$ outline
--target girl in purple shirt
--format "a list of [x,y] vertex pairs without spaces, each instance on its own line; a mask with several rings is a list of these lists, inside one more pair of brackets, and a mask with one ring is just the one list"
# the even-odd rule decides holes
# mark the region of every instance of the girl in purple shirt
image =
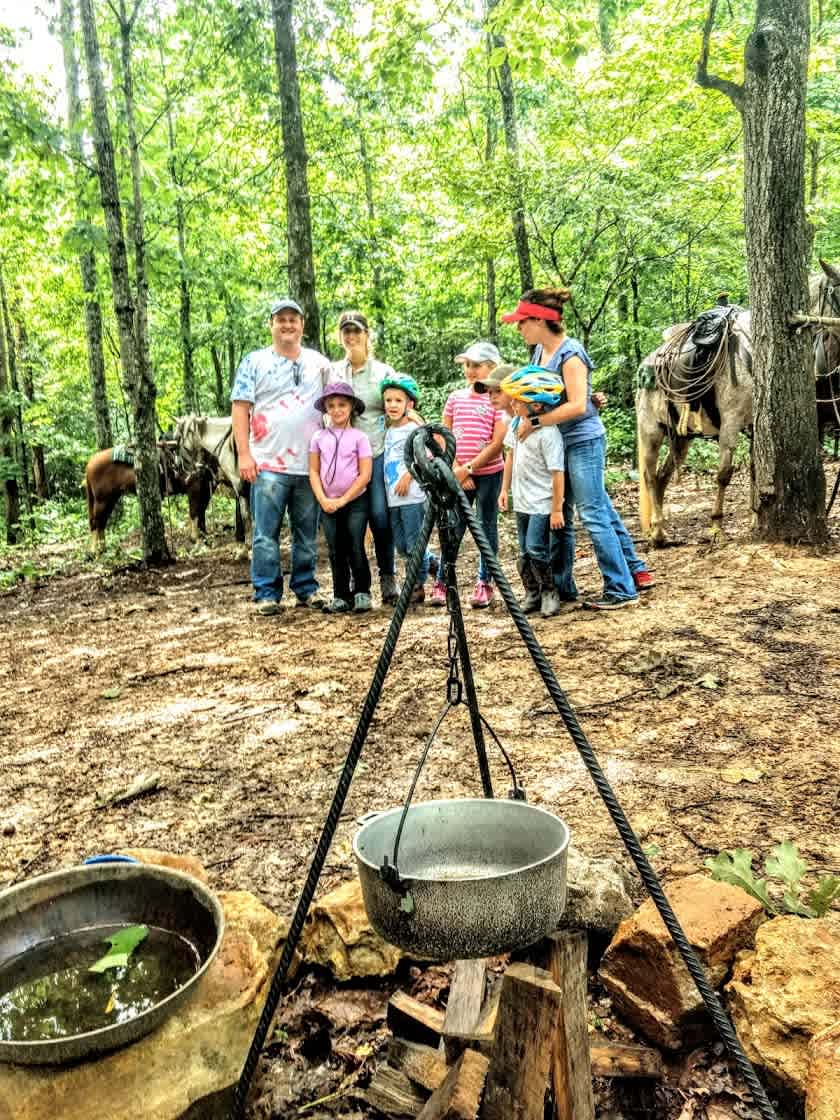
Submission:
[[329,417],[329,425],[314,434],[309,445],[309,477],[312,490],[323,511],[322,521],[329,551],[333,585],[333,599],[325,608],[329,613],[363,612],[371,609],[371,575],[365,548],[365,533],[368,517],[368,487],[372,471],[372,450],[367,435],[353,427],[353,418],[364,412],[364,402],[354,395],[352,387],[345,382],[332,382],[313,406]]

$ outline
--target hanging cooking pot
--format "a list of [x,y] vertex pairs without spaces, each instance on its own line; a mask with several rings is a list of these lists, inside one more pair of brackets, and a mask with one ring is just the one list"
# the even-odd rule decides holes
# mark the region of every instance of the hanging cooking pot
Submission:
[[389,942],[421,958],[447,960],[485,957],[528,946],[557,928],[566,901],[566,863],[570,832],[564,822],[549,812],[521,801],[482,798],[432,801],[365,816],[353,842],[368,918],[376,931]]

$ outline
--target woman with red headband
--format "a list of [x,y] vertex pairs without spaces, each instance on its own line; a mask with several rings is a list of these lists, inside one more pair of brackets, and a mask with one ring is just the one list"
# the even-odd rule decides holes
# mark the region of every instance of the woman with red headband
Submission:
[[562,597],[575,598],[577,593],[571,574],[575,552],[573,513],[576,507],[591,539],[604,584],[602,596],[582,604],[590,609],[613,610],[638,603],[638,592],[653,587],[652,577],[636,553],[627,530],[612,504],[604,483],[606,431],[592,402],[591,379],[593,364],[582,344],[566,335],[562,308],[571,296],[567,289],[546,288],[526,290],[514,312],[501,316],[504,322],[516,324],[526,345],[533,349],[531,362],[560,373],[565,386],[565,400],[560,405],[519,424],[519,438],[525,438],[538,426],[559,424],[566,451],[566,492],[563,512],[565,525],[553,538],[555,579]]

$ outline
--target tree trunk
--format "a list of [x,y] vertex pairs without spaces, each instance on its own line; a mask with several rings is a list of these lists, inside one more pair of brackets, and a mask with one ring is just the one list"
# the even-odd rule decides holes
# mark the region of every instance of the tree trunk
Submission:
[[135,248],[140,254],[138,276],[138,313],[136,322],[130,282],[121,208],[106,95],[102,75],[102,62],[91,0],[80,0],[80,10],[85,46],[100,194],[107,232],[115,314],[119,331],[121,365],[126,394],[131,402],[135,427],[137,488],[145,562],[152,565],[168,564],[170,557],[166,543],[159,486],[155,423],[155,389],[150,370],[145,318],[145,269],[143,256],[142,205],[139,201],[139,158],[134,130],[129,68],[126,106],[131,112],[132,176],[135,195]]
[[223,415],[227,412],[229,405],[225,391],[223,372],[222,355],[221,350],[211,343],[210,348],[210,352],[214,370],[214,398],[217,415]]
[[[20,361],[21,385],[24,396],[29,404],[34,403],[35,397],[34,379],[31,355],[29,350],[28,333],[18,307],[16,314],[16,320],[18,351]],[[34,493],[38,500],[48,500],[49,492],[43,445],[32,444],[32,465],[34,480]]]
[[758,536],[766,540],[822,542],[826,535],[824,508],[825,480],[819,457],[810,337],[791,331],[788,314],[808,307],[807,263],[809,239],[804,205],[805,101],[809,39],[809,0],[758,0],[755,27],[746,45],[743,102],[745,158],[745,225],[751,308],[755,394],[753,505]]
[[[506,57],[501,66],[496,69],[496,79],[502,107],[503,128],[510,169],[513,197],[513,204],[511,216],[522,290],[533,288],[533,272],[531,263],[529,242],[525,221],[524,191],[519,163],[515,97],[512,74],[509,62]],[[504,37],[494,33],[490,37],[492,48],[505,48]],[[490,15],[497,5],[499,0],[486,0],[485,14]]]
[[13,443],[18,472],[19,490],[24,512],[31,525],[31,496],[32,490],[28,458],[28,449],[25,439],[16,347],[6,290],[4,276],[0,270],[0,328],[5,332],[9,387],[13,395],[12,413],[14,438]]
[[386,333],[384,295],[382,273],[379,257],[379,245],[376,233],[376,216],[373,183],[373,170],[364,132],[364,121],[359,115],[359,126],[360,153],[364,179],[367,213],[370,230],[369,241],[369,251],[372,264],[372,279],[373,283],[372,310],[379,346],[385,346]]
[[292,19],[293,0],[272,0],[275,47],[275,58],[279,90],[286,185],[288,262],[290,295],[300,303],[305,315],[304,340],[308,346],[318,347],[320,318],[316,295],[307,170],[307,156],[302,122],[295,41]]
[[5,531],[6,544],[11,545],[17,544],[20,516],[20,505],[18,479],[17,475],[18,469],[15,457],[13,433],[13,418],[7,399],[10,389],[5,332],[0,324],[0,477],[3,483]]
[[[102,340],[102,315],[97,293],[96,261],[93,249],[87,249],[79,253],[79,264],[85,300],[86,339],[93,412],[98,449],[104,449],[114,444],[107,396],[105,367]],[[91,220],[85,196],[85,177],[78,67],[74,35],[74,13],[73,0],[61,0],[60,29],[64,61],[67,102],[67,117],[74,169],[77,220],[86,224]]]

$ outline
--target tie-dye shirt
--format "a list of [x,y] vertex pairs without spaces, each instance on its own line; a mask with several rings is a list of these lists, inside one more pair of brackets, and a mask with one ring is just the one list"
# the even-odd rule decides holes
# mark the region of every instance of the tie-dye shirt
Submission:
[[251,403],[250,434],[249,445],[258,470],[295,475],[309,475],[308,455],[311,438],[322,425],[323,415],[314,408],[314,403],[321,395],[329,375],[330,361],[315,350],[302,348],[296,360],[278,354],[272,346],[249,353],[240,363],[231,392],[231,400]]

